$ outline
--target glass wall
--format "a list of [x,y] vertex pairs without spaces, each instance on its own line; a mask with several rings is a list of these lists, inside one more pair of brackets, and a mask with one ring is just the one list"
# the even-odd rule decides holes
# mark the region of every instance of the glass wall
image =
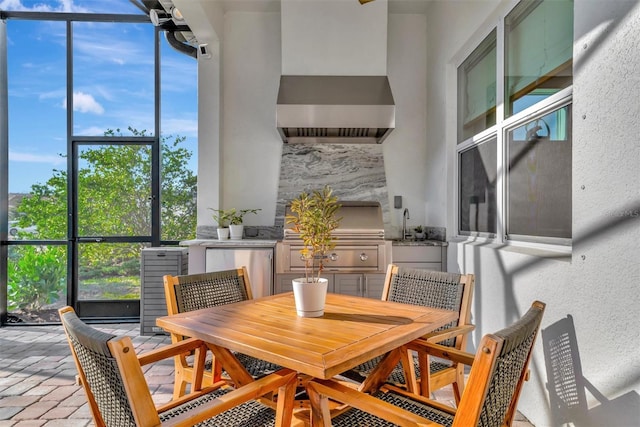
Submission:
[[[80,314],[91,317],[92,306],[104,316],[129,317],[136,309],[140,295],[140,258],[142,247],[175,244],[196,237],[197,60],[171,47],[143,13],[127,0],[106,3],[81,0],[65,4],[45,0],[31,11],[21,5],[20,11],[6,11],[6,40],[0,40],[6,50],[9,134],[0,144],[8,159],[6,205],[1,207],[6,214],[7,251],[2,266],[7,279],[2,281],[0,314],[4,322],[44,322],[62,305],[90,302]],[[104,308],[123,299],[133,311],[121,312]],[[122,19],[101,19],[100,13],[121,14]]]

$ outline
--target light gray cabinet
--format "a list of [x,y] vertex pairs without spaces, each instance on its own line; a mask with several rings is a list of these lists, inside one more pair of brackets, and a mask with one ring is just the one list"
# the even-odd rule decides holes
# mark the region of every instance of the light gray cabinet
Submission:
[[417,268],[441,271],[446,271],[446,246],[398,245],[392,245],[392,263],[402,267]]
[[382,291],[384,286],[385,274],[371,274],[349,273],[334,274],[334,292],[341,294],[359,296],[376,299],[380,299],[382,295]]

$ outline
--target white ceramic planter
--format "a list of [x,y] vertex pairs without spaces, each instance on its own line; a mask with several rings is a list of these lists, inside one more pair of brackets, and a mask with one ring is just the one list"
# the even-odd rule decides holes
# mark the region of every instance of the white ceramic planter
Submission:
[[218,228],[217,231],[218,236],[218,240],[227,240],[229,237],[229,232],[230,232],[229,228]]
[[243,238],[243,230],[244,226],[242,224],[238,225],[231,224],[229,227],[230,233],[230,239],[235,240],[239,240]]
[[293,289],[297,314],[301,317],[323,317],[328,284],[328,279],[324,278],[319,278],[320,281],[311,283],[306,282],[305,278],[292,279]]

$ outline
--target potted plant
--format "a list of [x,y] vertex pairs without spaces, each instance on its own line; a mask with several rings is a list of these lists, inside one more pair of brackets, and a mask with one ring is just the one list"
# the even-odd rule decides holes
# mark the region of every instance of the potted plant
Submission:
[[260,209],[247,209],[237,210],[236,208],[226,209],[217,209],[209,208],[214,212],[213,217],[218,224],[218,239],[223,240],[229,238],[229,234],[231,234],[231,239],[242,239],[243,233],[243,219],[246,214],[251,213],[257,214]]
[[251,213],[255,214],[262,209],[246,209],[236,210],[234,207],[227,212],[230,218],[230,238],[233,240],[243,239],[243,231],[244,227],[243,223],[243,219],[245,215]]
[[292,224],[292,231],[299,233],[303,246],[300,252],[305,262],[305,277],[293,280],[293,286],[297,312],[300,317],[318,317],[324,315],[324,306],[327,290],[328,280],[320,277],[326,261],[328,252],[334,248],[336,243],[332,233],[339,225],[340,219],[336,217],[336,213],[340,206],[336,197],[329,186],[325,186],[322,190],[315,190],[310,193],[303,192],[291,202],[291,214],[285,216],[286,224]]
[[212,216],[218,225],[217,232],[218,236],[218,240],[225,240],[229,238],[229,226],[231,218],[228,210],[218,209],[208,208],[214,212]]
[[415,236],[416,240],[423,240],[426,238],[426,234],[424,231],[423,227],[420,225],[419,225],[414,228],[415,232]]

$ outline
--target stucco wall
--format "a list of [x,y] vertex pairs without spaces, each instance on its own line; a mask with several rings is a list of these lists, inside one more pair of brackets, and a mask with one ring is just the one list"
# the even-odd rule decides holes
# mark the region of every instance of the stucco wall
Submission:
[[[640,41],[640,12],[637,2],[575,0],[573,168],[573,249],[569,256],[543,251],[477,242],[452,241],[449,247],[449,270],[477,274],[477,287],[473,306],[476,329],[475,343],[482,334],[501,328],[523,313],[535,298],[547,302],[547,309],[543,325],[546,342],[539,338],[535,349],[531,379],[524,388],[518,408],[538,427],[560,425],[562,416],[576,425],[587,425],[635,426],[640,418],[640,336],[640,286],[640,170],[637,166],[640,154],[637,130],[640,117],[639,76],[640,54],[636,47]],[[454,233],[453,224],[455,144],[455,67],[488,32],[507,3],[469,2],[434,2],[428,13],[428,39],[439,43],[429,43],[427,115],[429,159],[427,218],[433,222],[446,222],[450,236]],[[565,410],[550,410],[548,386],[554,381],[546,374],[554,357],[543,352],[567,319],[572,320],[578,352],[572,355],[574,368],[581,368],[582,375],[577,384],[585,396],[584,406],[575,408],[572,414]],[[444,173],[448,177],[446,187],[440,184]]]

